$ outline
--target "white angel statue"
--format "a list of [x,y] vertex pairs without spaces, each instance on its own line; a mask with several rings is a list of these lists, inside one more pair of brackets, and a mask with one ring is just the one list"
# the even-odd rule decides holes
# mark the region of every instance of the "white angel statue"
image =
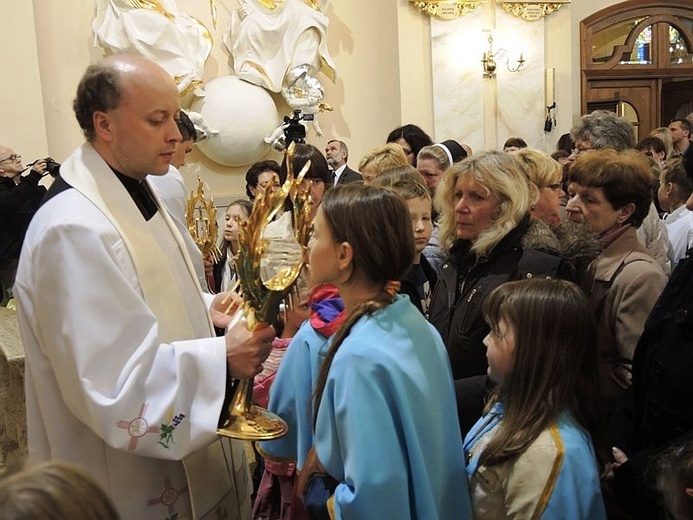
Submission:
[[327,4],[326,0],[239,0],[240,8],[232,13],[231,23],[224,37],[224,41],[232,56],[234,70],[238,77],[276,93],[280,92],[284,84],[287,73],[299,66],[306,65],[313,71],[313,77],[320,71],[334,82],[335,76],[335,65],[327,49],[326,30],[329,22],[323,11]]
[[92,27],[95,37],[95,43],[116,54],[128,53],[148,58],[159,64],[175,79],[181,96],[191,92],[198,96],[204,96],[204,92],[201,88],[204,64],[212,49],[212,38],[208,30],[202,23],[178,9],[174,0],[96,0],[96,15],[92,23]]

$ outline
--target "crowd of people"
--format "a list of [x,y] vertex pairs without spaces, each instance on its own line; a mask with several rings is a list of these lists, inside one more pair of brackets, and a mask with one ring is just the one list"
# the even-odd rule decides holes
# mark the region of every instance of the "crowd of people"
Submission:
[[[251,165],[246,176],[246,197],[229,204],[217,262],[202,258],[185,225],[183,180],[178,170],[196,139],[195,125],[180,110],[176,84],[164,70],[146,59],[119,55],[88,67],[78,88],[73,110],[87,140],[63,164],[48,192],[37,184],[47,167],[40,160],[26,173],[16,152],[0,146],[3,284],[10,271],[26,355],[26,387],[30,458],[33,463],[53,461],[0,481],[0,510],[17,519],[34,518],[48,502],[53,512],[89,508],[88,518],[165,518],[312,519],[691,518],[693,507],[693,416],[688,405],[693,389],[693,260],[688,256],[693,235],[693,155],[690,120],[678,119],[637,142],[632,124],[612,112],[598,111],[582,116],[552,155],[530,148],[521,137],[510,137],[501,149],[477,152],[451,138],[437,142],[413,123],[395,129],[351,170],[347,142],[333,138],[323,152],[310,144],[296,143],[291,165],[268,160]],[[248,329],[244,321],[231,323],[228,305],[238,281],[239,228],[253,215],[253,201],[283,185],[289,170],[299,171],[309,162],[302,189],[311,196],[313,232],[297,287],[276,322]],[[255,400],[281,416],[290,427],[284,438],[256,443],[257,475],[251,477],[243,443],[217,437],[216,430],[228,420],[228,404],[239,380],[255,377]]]

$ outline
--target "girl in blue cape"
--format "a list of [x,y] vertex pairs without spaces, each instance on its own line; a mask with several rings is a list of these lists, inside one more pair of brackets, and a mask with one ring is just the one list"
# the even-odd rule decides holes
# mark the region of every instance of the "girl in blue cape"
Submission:
[[260,442],[259,450],[266,459],[282,462],[295,462],[297,469],[301,469],[313,442],[312,413],[311,401],[320,367],[327,351],[327,342],[345,319],[344,305],[335,286],[322,284],[315,287],[311,292],[308,304],[311,309],[310,318],[304,322],[293,337],[281,363],[270,392],[268,409],[283,418],[289,427],[286,435],[276,440]]
[[397,284],[389,281],[400,279],[410,268],[414,252],[414,240],[408,208],[403,200],[391,191],[354,183],[338,186],[327,191],[314,222],[314,232],[310,246],[309,264],[314,282],[336,284],[348,313],[345,321],[332,339],[315,390],[315,440],[298,477],[297,490],[312,518],[368,519],[467,519],[471,514],[451,371],[445,348],[439,335],[405,295],[396,295]]
[[506,283],[492,292],[483,304],[484,317],[492,330],[485,339],[490,376],[498,385],[487,406],[486,413],[467,434],[464,447],[475,519],[499,520],[509,518],[579,520],[598,520],[606,518],[600,487],[597,463],[589,431],[595,430],[597,414],[598,382],[596,329],[587,300],[579,288],[570,282],[537,279]]
[[[290,341],[269,391],[269,409],[284,419],[288,426],[287,434],[276,440],[263,442],[256,446],[265,459],[265,470],[253,510],[254,517],[271,517],[269,511],[278,510],[279,520],[308,518],[300,502],[295,498],[294,485],[296,469],[300,470],[313,443],[311,399],[321,364],[326,354],[328,340],[337,330],[345,318],[344,305],[335,286],[324,284],[312,288],[307,304],[310,309],[310,317],[302,323]],[[276,507],[276,488],[279,489],[279,507]]]

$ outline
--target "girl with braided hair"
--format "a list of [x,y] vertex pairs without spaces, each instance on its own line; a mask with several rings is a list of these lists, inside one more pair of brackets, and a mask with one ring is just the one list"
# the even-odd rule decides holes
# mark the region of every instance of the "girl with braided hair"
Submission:
[[441,338],[406,296],[396,294],[398,283],[389,281],[402,278],[410,268],[414,252],[414,240],[408,208],[399,195],[387,190],[353,183],[334,187],[327,192],[315,219],[309,259],[311,274],[315,283],[331,283],[337,286],[346,308],[347,317],[333,338],[318,376],[314,399],[314,444],[299,476],[298,492],[312,518],[372,519],[393,518],[465,519],[471,515],[464,469],[460,430],[454,415],[455,399],[450,365]]

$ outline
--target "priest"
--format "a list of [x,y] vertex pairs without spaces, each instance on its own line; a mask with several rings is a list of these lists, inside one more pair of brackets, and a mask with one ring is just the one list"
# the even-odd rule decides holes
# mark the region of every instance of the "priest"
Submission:
[[167,174],[180,134],[178,129],[179,95],[175,82],[165,70],[145,58],[117,54],[89,67],[81,80],[73,107],[87,141],[62,164],[60,177],[54,183],[28,229],[17,274],[16,295],[20,328],[26,351],[26,381],[29,452],[31,460],[68,459],[89,470],[113,500],[122,518],[249,518],[251,485],[241,442],[223,443],[216,436],[235,379],[252,377],[262,369],[274,332],[270,326],[251,333],[242,323],[234,326],[222,337],[215,337],[213,325],[228,326],[220,299],[203,293],[183,237],[187,231],[171,217],[147,177]]

